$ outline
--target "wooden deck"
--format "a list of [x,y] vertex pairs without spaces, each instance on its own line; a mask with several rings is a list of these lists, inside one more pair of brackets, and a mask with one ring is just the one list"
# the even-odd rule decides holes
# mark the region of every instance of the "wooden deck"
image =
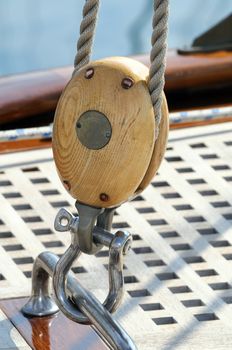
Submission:
[[[115,316],[135,341],[139,350],[204,349],[232,349],[232,168],[232,123],[222,124],[171,131],[166,156],[159,173],[145,192],[135,200],[120,207],[114,220],[114,229],[125,228],[134,234],[133,248],[125,261],[125,283],[126,291],[123,305]],[[48,250],[61,254],[69,243],[69,233],[54,233],[53,224],[54,218],[59,208],[63,206],[74,211],[73,201],[62,187],[55,171],[50,149],[0,155],[0,299],[5,298],[30,295],[32,261],[41,251]],[[97,257],[83,255],[74,269],[82,283],[103,299],[107,289],[107,251],[101,251]],[[30,348],[0,310],[0,349],[21,349],[26,350]]]

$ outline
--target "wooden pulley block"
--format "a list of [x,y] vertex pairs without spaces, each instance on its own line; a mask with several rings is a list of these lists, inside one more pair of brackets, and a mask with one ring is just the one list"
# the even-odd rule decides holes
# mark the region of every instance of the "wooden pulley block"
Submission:
[[157,170],[165,152],[168,130],[168,110],[165,98],[163,94],[162,121],[158,138],[155,143],[155,121],[154,112],[147,84],[149,69],[142,64],[132,59],[118,57],[92,62],[81,69],[75,74],[65,89],[59,100],[55,116],[53,134],[53,150],[56,166],[61,180],[68,192],[78,201],[91,206],[104,208],[117,206],[131,198],[147,186]]

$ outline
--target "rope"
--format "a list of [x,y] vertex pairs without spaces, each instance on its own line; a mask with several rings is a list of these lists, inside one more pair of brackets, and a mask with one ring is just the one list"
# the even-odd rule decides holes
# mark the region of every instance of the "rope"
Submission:
[[80,69],[83,66],[89,63],[92,49],[93,41],[96,25],[99,6],[100,0],[86,0],[83,10],[83,18],[80,27],[80,35],[79,39],[77,43],[77,53],[75,57],[74,64],[75,71]]
[[152,25],[153,29],[152,38],[151,40],[152,48],[150,56],[150,60],[151,64],[149,74],[149,80],[148,84],[153,106],[155,115],[156,127],[156,140],[159,133],[159,126],[161,121],[162,115],[161,111],[162,101],[162,93],[164,86],[165,81],[164,78],[165,68],[166,64],[165,60],[167,48],[168,17],[169,11],[169,0],[154,0],[154,13]]
[[[153,29],[151,41],[152,47],[150,57],[151,64],[149,74],[149,80],[148,85],[155,114],[156,128],[156,138],[157,140],[162,115],[161,111],[162,101],[162,93],[164,86],[165,60],[167,48],[168,17],[169,11],[169,0],[154,0],[154,13],[152,25]],[[77,45],[77,53],[74,62],[74,72],[78,70],[83,66],[89,63],[92,48],[98,13],[100,0],[86,0],[83,10],[83,17],[80,28],[80,36]]]

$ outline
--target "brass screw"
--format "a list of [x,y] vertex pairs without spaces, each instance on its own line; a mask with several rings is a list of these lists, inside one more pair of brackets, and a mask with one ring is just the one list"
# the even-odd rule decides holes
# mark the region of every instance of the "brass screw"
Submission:
[[107,194],[103,193],[101,193],[100,196],[99,195],[101,201],[105,202],[109,201],[109,196]]
[[91,66],[89,69],[88,67],[85,73],[85,78],[87,79],[91,79],[94,75],[94,70]]
[[63,179],[63,184],[66,190],[69,191],[70,191],[71,187],[70,183],[68,182],[70,181],[64,180]]
[[134,84],[134,82],[132,78],[128,77],[127,77],[123,79],[121,85],[124,89],[130,89]]

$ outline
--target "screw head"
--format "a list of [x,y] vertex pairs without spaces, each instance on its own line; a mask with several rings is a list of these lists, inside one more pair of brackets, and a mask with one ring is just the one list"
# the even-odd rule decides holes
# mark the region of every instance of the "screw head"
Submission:
[[130,89],[134,84],[134,83],[133,79],[129,77],[125,77],[122,81],[121,84],[122,88],[126,89]]
[[85,78],[87,79],[91,79],[94,75],[94,70],[91,66],[90,68],[87,68],[85,74]]
[[109,201],[109,196],[107,194],[103,193],[101,193],[100,196],[99,195],[101,201],[105,202]]

